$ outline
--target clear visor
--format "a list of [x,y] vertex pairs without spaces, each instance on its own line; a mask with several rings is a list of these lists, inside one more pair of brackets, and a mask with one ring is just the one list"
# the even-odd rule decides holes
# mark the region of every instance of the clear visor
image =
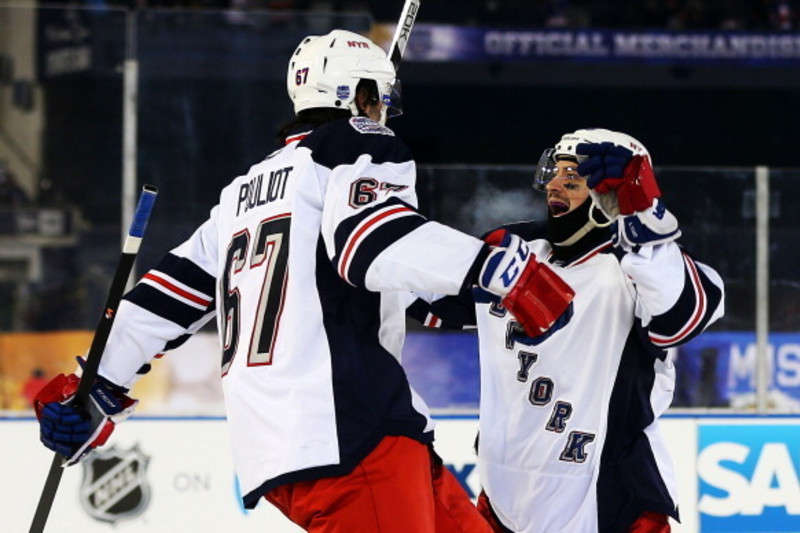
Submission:
[[545,191],[546,186],[558,173],[558,168],[554,157],[555,149],[553,148],[549,148],[544,150],[536,166],[533,181],[533,188],[540,191]]
[[574,162],[574,166],[563,167],[559,168],[554,148],[549,148],[544,150],[536,166],[533,181],[533,189],[544,192],[548,183],[560,175],[566,178],[579,178],[577,171],[578,164]]
[[399,78],[392,83],[379,83],[379,88],[382,100],[387,110],[387,117],[390,118],[402,115],[401,84]]

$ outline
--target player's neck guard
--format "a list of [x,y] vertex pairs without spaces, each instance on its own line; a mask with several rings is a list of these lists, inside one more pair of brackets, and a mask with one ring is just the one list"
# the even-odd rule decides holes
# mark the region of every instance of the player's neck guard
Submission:
[[555,248],[569,248],[577,243],[595,228],[604,228],[609,226],[610,222],[594,204],[590,197],[586,199],[580,206],[570,213],[557,217],[548,214],[547,238]]

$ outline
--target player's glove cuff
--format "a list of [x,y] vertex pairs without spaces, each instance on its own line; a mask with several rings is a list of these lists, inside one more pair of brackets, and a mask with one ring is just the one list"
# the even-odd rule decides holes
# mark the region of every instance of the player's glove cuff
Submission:
[[530,257],[530,252],[526,243],[519,236],[504,231],[500,240],[489,254],[482,267],[478,280],[480,287],[485,290],[502,298],[508,295],[518,281]]
[[641,246],[651,246],[676,240],[682,235],[677,220],[660,199],[656,198],[652,201],[652,208],[637,212],[632,215],[620,217],[615,221],[612,227],[614,244],[628,251],[635,249]]

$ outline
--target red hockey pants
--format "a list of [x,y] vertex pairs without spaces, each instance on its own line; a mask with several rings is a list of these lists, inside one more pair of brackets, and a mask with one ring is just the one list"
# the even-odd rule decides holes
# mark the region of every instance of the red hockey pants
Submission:
[[348,475],[280,486],[264,496],[294,522],[310,533],[491,533],[491,529],[450,471],[434,461],[427,445],[405,437],[385,437],[373,451]]
[[[649,511],[644,511],[630,528],[628,533],[670,533],[671,529],[667,515],[662,514]],[[494,533],[514,533],[500,523],[490,506],[489,501],[485,493],[482,491],[478,498],[477,507],[486,520],[488,521]]]

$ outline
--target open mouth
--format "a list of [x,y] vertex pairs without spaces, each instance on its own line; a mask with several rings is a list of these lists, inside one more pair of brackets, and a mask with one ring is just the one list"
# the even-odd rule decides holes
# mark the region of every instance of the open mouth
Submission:
[[565,214],[569,211],[569,204],[557,198],[551,198],[548,202],[548,208],[551,215],[555,217]]

